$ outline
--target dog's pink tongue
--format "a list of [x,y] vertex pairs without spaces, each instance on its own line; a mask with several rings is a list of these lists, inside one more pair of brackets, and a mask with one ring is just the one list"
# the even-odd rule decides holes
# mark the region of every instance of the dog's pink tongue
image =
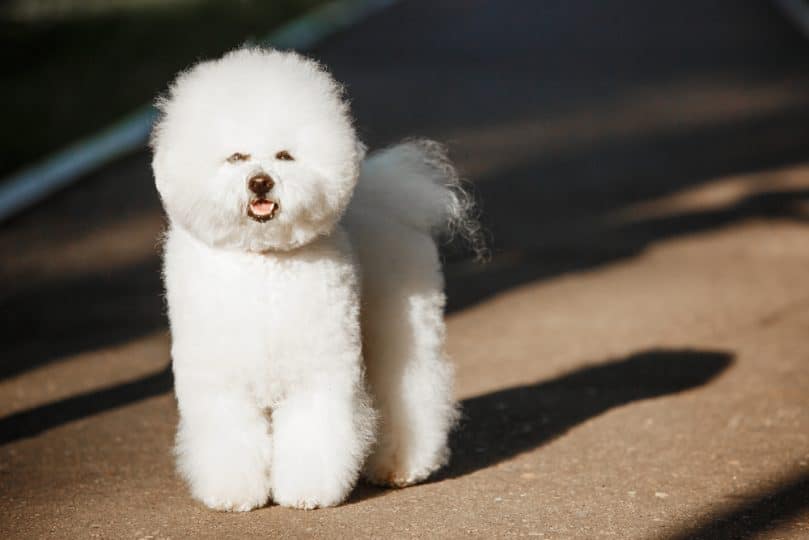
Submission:
[[259,201],[255,201],[251,203],[251,208],[254,214],[262,216],[268,215],[272,213],[275,209],[276,205],[273,201],[261,200]]

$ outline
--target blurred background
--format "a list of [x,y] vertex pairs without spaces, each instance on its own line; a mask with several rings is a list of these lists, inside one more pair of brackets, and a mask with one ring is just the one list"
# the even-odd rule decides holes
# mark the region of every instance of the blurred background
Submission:
[[[133,150],[89,168],[66,187],[0,221],[0,530],[4,537],[248,537],[271,532],[292,537],[535,536],[550,538],[809,538],[809,56],[806,0],[759,1],[523,0],[402,0],[394,2],[307,0],[7,0],[0,3],[1,115],[0,189],[32,165],[108,130],[133,113],[145,128]],[[159,239],[165,223],[153,185],[145,142],[150,104],[180,69],[245,43],[267,43],[273,36],[301,44],[346,84],[362,137],[373,149],[411,135],[442,140],[476,193],[493,252],[489,264],[477,265],[459,245],[443,243],[448,295],[449,352],[458,367],[458,394],[467,413],[453,441],[453,463],[435,482],[395,493],[362,486],[346,507],[306,514],[272,508],[237,517],[207,512],[193,503],[174,474],[170,447],[176,420],[160,274]]]
[[91,135],[145,104],[151,103],[177,72],[198,60],[218,55],[239,45],[265,37],[272,29],[314,7],[324,4],[324,0],[274,0],[270,2],[255,0],[220,1],[212,0],[9,0],[0,5],[3,77],[0,113],[15,136],[4,138],[0,175],[4,176],[80,139]]

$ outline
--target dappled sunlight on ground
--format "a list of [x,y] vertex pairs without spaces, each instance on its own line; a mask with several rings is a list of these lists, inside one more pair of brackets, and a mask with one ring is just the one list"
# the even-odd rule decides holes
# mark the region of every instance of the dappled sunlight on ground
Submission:
[[768,214],[775,214],[771,217],[809,217],[804,211],[803,206],[809,199],[809,164],[804,163],[798,165],[734,175],[706,182],[702,185],[653,200],[637,204],[617,210],[611,217],[618,223],[629,224],[638,220],[671,217],[688,213],[717,213],[744,206],[753,206],[751,201],[766,197],[777,199],[781,202],[780,208],[770,205],[759,208],[760,216],[756,216],[756,210],[752,209],[748,218],[764,217]]
[[[753,123],[794,111],[805,111],[809,104],[809,96],[789,78],[779,81],[766,80],[742,85],[731,75],[724,81],[720,74],[713,74],[713,78],[703,81],[675,81],[643,85],[618,93],[593,96],[584,103],[560,103],[559,107],[537,113],[533,116],[521,117],[442,134],[459,152],[466,156],[465,171],[470,177],[495,182],[504,169],[514,168],[515,163],[580,154],[584,147],[601,145],[619,145],[621,141],[633,141],[645,136],[656,137],[687,136],[697,130],[720,129],[724,126],[742,123]],[[536,180],[552,182],[553,178],[539,178]]]

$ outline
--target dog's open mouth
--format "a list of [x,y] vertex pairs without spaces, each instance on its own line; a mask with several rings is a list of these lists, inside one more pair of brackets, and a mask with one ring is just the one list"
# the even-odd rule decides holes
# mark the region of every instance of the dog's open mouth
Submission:
[[247,213],[249,217],[259,222],[265,222],[273,219],[281,207],[277,202],[263,198],[255,198],[248,203]]

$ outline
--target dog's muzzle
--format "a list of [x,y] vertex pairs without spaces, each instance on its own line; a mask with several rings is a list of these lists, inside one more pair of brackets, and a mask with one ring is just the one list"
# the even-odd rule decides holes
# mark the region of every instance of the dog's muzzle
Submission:
[[265,222],[273,219],[281,207],[278,202],[271,199],[267,196],[273,188],[275,184],[274,180],[266,173],[259,173],[249,178],[247,184],[248,189],[256,196],[248,202],[247,211],[247,215],[256,221],[261,222]]

